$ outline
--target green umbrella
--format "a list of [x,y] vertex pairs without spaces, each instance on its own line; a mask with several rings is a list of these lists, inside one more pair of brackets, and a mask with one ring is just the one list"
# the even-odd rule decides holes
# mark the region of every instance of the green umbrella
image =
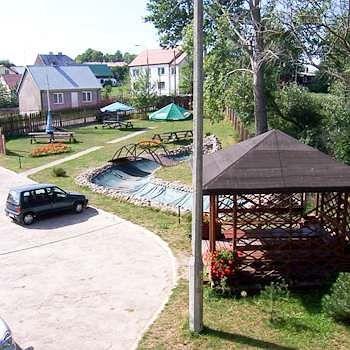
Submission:
[[170,121],[184,120],[189,118],[192,116],[191,112],[190,112],[183,108],[173,103],[170,104],[157,111],[150,114],[149,116],[149,120]]

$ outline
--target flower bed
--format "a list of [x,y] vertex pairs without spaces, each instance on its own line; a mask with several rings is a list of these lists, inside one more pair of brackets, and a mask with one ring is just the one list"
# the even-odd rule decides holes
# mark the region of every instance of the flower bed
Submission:
[[71,151],[71,149],[68,145],[60,143],[52,143],[45,145],[34,148],[31,152],[31,156],[34,157],[39,157],[44,156],[57,154],[66,153]]

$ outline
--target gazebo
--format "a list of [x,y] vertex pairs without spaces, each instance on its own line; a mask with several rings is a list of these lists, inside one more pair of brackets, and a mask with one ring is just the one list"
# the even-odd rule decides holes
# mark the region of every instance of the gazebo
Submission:
[[321,284],[338,271],[350,271],[350,167],[335,160],[320,151],[302,143],[278,130],[272,130],[263,134],[204,157],[203,194],[210,197],[209,228],[209,248],[212,253],[217,249],[231,249],[236,252],[235,266],[232,278],[233,283],[240,285],[255,283],[262,284],[283,278],[292,286]]

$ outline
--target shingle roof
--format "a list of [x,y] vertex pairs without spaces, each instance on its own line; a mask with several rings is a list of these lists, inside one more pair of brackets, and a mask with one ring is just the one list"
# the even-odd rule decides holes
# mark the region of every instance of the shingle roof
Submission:
[[34,81],[40,90],[47,90],[48,86],[50,90],[65,90],[88,89],[100,89],[101,85],[94,75],[89,67],[81,65],[69,66],[27,66],[27,70],[31,75]]
[[305,191],[309,190],[320,191],[345,189],[350,191],[350,167],[333,159],[320,151],[304,144],[278,130],[272,130],[263,134],[247,140],[223,150],[204,157],[203,162],[203,193],[224,193],[264,191]]
[[108,64],[84,64],[89,67],[91,67],[90,68],[96,77],[101,78],[105,77],[106,78],[113,78],[114,76],[112,70],[106,65]]
[[140,53],[129,65],[129,67],[140,66],[152,65],[161,64],[171,64],[174,60],[174,54],[176,59],[177,63],[180,63],[180,58],[183,59],[186,55],[178,49],[152,49],[150,50],[146,50]]
[[39,54],[38,57],[39,58],[41,59],[42,64],[47,65],[55,65],[59,66],[76,64],[76,62],[72,59],[66,55],[62,54]]
[[22,75],[18,74],[8,74],[6,75],[2,75],[1,77],[4,81],[10,90],[15,90],[21,79]]

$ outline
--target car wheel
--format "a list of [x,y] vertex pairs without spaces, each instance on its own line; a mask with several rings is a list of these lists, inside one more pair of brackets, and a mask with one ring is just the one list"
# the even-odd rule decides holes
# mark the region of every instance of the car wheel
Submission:
[[28,213],[24,215],[22,219],[22,223],[25,225],[31,225],[34,221],[34,215],[32,213]]
[[74,211],[77,213],[81,213],[82,212],[84,208],[83,203],[82,203],[78,202],[80,203],[75,203],[74,207]]

